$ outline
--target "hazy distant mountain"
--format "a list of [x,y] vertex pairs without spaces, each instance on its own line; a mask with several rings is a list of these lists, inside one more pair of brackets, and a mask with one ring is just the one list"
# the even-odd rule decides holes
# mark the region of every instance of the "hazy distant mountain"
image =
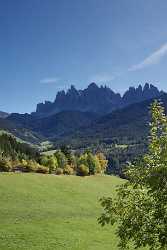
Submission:
[[73,86],[66,92],[63,90],[57,93],[55,101],[53,102],[46,101],[45,103],[41,103],[37,105],[37,110],[32,114],[37,116],[42,117],[57,113],[63,111],[71,110],[75,110],[85,112],[90,112],[97,113],[102,115],[110,113],[114,110],[125,107],[130,104],[140,102],[151,98],[158,97],[162,93],[154,86],[146,83],[143,89],[140,84],[138,88],[131,87],[125,93],[122,97],[119,93],[115,93],[114,91],[109,88],[105,86],[98,87],[95,83],[91,83],[86,89],[82,90],[78,90]]
[[0,112],[0,118],[6,118],[9,114],[5,112],[1,111]]

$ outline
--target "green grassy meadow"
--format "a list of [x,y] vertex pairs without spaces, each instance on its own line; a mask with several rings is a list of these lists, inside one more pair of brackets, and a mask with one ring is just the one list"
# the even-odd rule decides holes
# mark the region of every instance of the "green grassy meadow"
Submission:
[[0,174],[0,250],[60,250],[64,249],[73,250],[117,250],[117,240],[114,234],[114,228],[107,226],[103,228],[97,224],[97,218],[102,210],[98,201],[101,196],[108,196],[114,193],[116,185],[120,184],[124,181],[116,177],[106,176],[77,177],[75,176],[58,176],[50,175],[9,173],[7,174]]

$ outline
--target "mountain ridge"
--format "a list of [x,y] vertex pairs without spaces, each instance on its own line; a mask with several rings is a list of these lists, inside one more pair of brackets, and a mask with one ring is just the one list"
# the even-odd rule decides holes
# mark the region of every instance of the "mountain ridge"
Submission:
[[1,111],[0,112],[0,118],[7,118],[9,115],[7,112]]
[[[25,114],[12,113],[7,118],[2,120],[9,122],[7,124],[12,125],[12,130],[15,134],[23,130],[23,138],[25,138],[25,134],[30,134],[31,142],[34,136],[42,139],[47,140],[60,140],[63,138],[71,138],[71,136],[75,136],[75,132],[81,132],[81,136],[89,135],[90,130],[90,137],[93,138],[95,133],[95,137],[107,137],[103,135],[107,133],[113,137],[113,132],[110,131],[110,127],[114,125],[113,117],[111,123],[108,117],[112,117],[116,113],[117,114],[115,118],[116,130],[118,127],[117,121],[121,122],[124,118],[126,122],[126,114],[123,113],[126,111],[120,111],[126,108],[129,113],[129,109],[134,109],[135,104],[141,103],[150,100],[157,99],[165,93],[160,91],[154,86],[146,83],[143,88],[140,84],[137,88],[131,87],[126,91],[124,95],[117,94],[109,88],[105,86],[98,87],[95,83],[91,83],[84,91],[77,91],[74,86],[66,92],[64,90],[57,93],[56,102],[45,102],[42,106],[42,112],[40,111],[40,107],[38,104],[36,113],[29,114],[25,113]],[[58,112],[57,102],[62,109]],[[134,113],[134,119],[130,116],[134,123],[136,115]],[[106,125],[101,127],[99,123]],[[81,102],[81,106],[79,106],[78,102]],[[84,111],[79,109],[84,107]],[[107,119],[108,123],[105,123],[105,119]],[[96,133],[99,128],[100,132]],[[64,97],[64,102],[61,101]],[[61,102],[63,107],[60,106]],[[112,96],[112,102],[110,101]],[[102,129],[105,132],[101,132]]]
[[97,144],[102,143],[110,144],[114,142],[120,144],[138,143],[145,142],[149,134],[149,127],[150,117],[149,108],[152,102],[157,99],[161,102],[165,109],[166,114],[167,112],[167,94],[165,93],[158,98],[149,99],[139,103],[132,104],[122,109],[116,110],[109,114],[105,115],[94,121],[91,125],[81,129],[76,130],[75,133],[67,135],[67,136],[61,139],[63,140],[58,143],[63,145],[64,143],[68,144],[79,145],[90,145],[93,143]]
[[151,84],[146,83],[143,87],[140,85],[136,88],[131,86],[122,96],[118,93],[116,93],[110,88],[106,86],[101,85],[100,87],[95,84],[97,83],[90,83],[88,87],[82,90],[77,90],[72,84],[70,89],[65,92],[64,90],[58,92],[54,101],[53,102],[47,101],[37,104],[36,111],[32,113],[32,115],[42,117],[54,114],[63,111],[72,110],[86,112],[91,112],[99,114],[105,114],[110,113],[115,110],[125,107],[133,103],[139,102],[159,96],[164,92],[158,90],[158,88]]
[[53,136],[51,135],[56,135],[56,137],[64,136],[62,135],[65,133],[70,133],[74,132],[75,129],[89,125],[96,119],[99,117],[97,114],[88,112],[74,111],[61,111],[61,112],[45,117],[40,118],[29,114],[20,114],[14,113],[10,115],[7,119],[8,121],[13,123],[17,126],[24,127],[24,128],[40,134],[48,138]]

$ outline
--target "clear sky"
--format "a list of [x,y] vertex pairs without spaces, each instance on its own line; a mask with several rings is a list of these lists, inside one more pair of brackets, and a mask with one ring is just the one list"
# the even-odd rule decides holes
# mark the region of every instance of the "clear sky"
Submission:
[[0,0],[0,110],[11,112],[32,112],[35,108],[37,103],[46,100],[54,100],[58,90],[63,89],[67,89],[72,83],[78,88],[83,88],[93,81],[106,84],[116,91],[121,93],[131,85],[137,86],[140,83],[144,84],[146,82],[152,83],[162,89],[167,91],[167,0]]

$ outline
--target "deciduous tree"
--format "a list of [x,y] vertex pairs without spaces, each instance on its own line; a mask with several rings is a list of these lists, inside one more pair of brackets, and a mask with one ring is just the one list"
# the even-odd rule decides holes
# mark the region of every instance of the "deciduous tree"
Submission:
[[151,115],[152,121],[150,125],[150,132],[148,152],[143,158],[142,160],[133,165],[130,165],[126,172],[129,179],[126,183],[119,187],[117,191],[117,196],[115,199],[111,198],[102,198],[101,203],[104,209],[104,212],[99,219],[99,223],[102,225],[109,224],[113,224],[117,221],[117,234],[120,238],[119,249],[125,249],[129,246],[130,242],[133,242],[134,248],[138,248],[147,246],[151,250],[163,250],[167,249],[167,117],[165,116],[164,109],[158,101],[155,101],[151,106]]

